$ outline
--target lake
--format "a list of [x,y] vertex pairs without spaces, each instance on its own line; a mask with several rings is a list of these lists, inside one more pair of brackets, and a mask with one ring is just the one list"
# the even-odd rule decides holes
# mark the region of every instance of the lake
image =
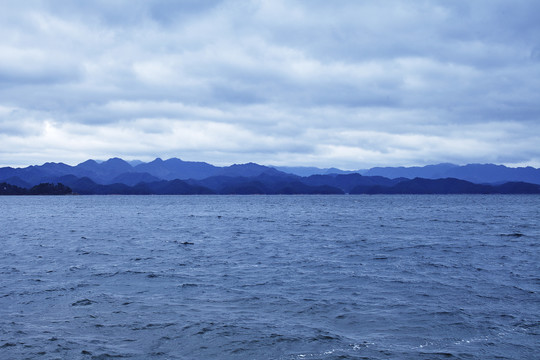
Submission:
[[149,359],[539,359],[540,345],[540,196],[528,195],[353,195],[349,196],[124,196],[0,197],[0,359]]

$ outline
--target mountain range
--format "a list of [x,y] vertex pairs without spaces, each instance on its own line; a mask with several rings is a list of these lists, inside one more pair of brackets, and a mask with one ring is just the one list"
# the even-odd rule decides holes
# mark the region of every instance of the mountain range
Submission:
[[419,178],[433,179],[454,178],[481,184],[499,184],[512,181],[540,184],[540,169],[529,167],[523,167],[513,168],[502,165],[488,164],[470,164],[462,166],[448,163],[443,163],[435,165],[429,165],[421,167],[376,167],[369,169],[350,171],[346,171],[334,168],[324,169],[313,167],[274,167],[278,170],[302,176],[308,176],[316,174],[339,174],[358,173],[365,176],[381,176],[389,178],[406,178],[410,179]]
[[63,184],[80,194],[344,194],[409,193],[413,194],[448,193],[540,193],[540,169],[530,167],[516,168],[490,164],[473,164],[462,166],[450,164],[441,164],[422,167],[378,167],[367,170],[347,171],[334,168],[327,169],[294,167],[273,167],[250,163],[219,167],[203,162],[184,161],[177,158],[163,160],[159,158],[147,163],[138,161],[128,162],[119,158],[112,158],[103,162],[88,160],[75,166],[50,162],[42,165],[20,168],[0,167],[0,182],[28,190],[39,184]]

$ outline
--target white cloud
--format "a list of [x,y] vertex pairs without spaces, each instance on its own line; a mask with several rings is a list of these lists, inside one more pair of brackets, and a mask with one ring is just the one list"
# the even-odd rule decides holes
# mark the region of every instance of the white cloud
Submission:
[[282,165],[340,166],[348,169],[380,165],[409,165],[442,162],[504,162],[510,164],[540,164],[540,113],[540,65],[535,54],[540,46],[540,24],[535,19],[540,7],[534,0],[511,3],[500,1],[409,2],[400,0],[382,2],[334,1],[239,1],[179,2],[157,1],[105,1],[65,3],[61,8],[51,1],[7,2],[0,17],[0,153],[3,165],[56,161],[79,162],[91,157],[104,158],[115,156],[147,159],[174,156],[223,164],[252,161]]

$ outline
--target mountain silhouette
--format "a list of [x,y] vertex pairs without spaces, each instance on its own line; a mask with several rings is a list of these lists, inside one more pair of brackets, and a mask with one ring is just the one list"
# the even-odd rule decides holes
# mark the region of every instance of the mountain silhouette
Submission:
[[449,164],[441,164],[422,167],[373,168],[361,174],[344,172],[340,173],[339,169],[330,168],[325,170],[333,173],[301,176],[284,172],[274,168],[253,163],[239,164],[221,167],[201,162],[184,161],[175,157],[164,161],[159,158],[147,163],[136,163],[135,167],[121,158],[112,158],[102,162],[88,160],[75,166],[71,166],[63,163],[48,163],[20,168],[0,167],[0,181],[27,190],[40,184],[64,184],[80,194],[344,194],[457,194],[526,193],[538,193],[540,181],[540,170],[531,167],[523,168],[508,168],[502,165],[484,164],[472,164],[464,166]]
[[219,169],[219,168],[204,162],[196,162],[184,161],[177,158],[172,158],[165,161],[157,157],[156,159],[148,163],[143,163],[134,167],[135,172],[145,172],[157,178],[165,180],[182,179],[201,179],[216,175]]
[[436,179],[445,178],[454,178],[469,181],[475,183],[487,183],[494,184],[506,182],[524,182],[540,184],[540,170],[532,167],[526,167],[510,168],[502,165],[486,164],[470,164],[462,166],[451,164],[440,164],[421,167],[376,167],[361,173],[367,176],[382,176],[390,178],[407,178],[411,179],[418,178]]

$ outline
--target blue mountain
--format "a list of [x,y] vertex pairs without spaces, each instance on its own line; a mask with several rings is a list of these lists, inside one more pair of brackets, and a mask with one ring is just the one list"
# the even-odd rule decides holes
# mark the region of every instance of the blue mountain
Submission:
[[346,174],[359,173],[359,171],[352,171],[342,170],[334,167],[330,168],[305,167],[300,167],[278,166],[271,166],[279,171],[296,175],[306,177],[313,175],[317,175],[340,174]]
[[459,167],[458,165],[447,163],[443,163],[435,165],[429,165],[421,167],[417,166],[411,167],[375,167],[368,170],[361,171],[362,174],[366,176],[381,176],[391,178],[399,178],[399,177],[411,179],[418,178],[425,178],[434,179],[447,177],[446,173],[452,169]]
[[250,162],[245,164],[236,164],[226,167],[221,168],[216,174],[221,176],[240,177],[251,177],[258,176],[264,174],[276,175],[277,176],[286,174],[273,168],[265,166]]
[[106,161],[99,163],[94,160],[88,160],[75,166],[71,172],[66,173],[78,176],[86,176],[99,183],[105,184],[110,183],[117,177],[122,174],[134,172],[134,168],[127,162],[119,158],[111,158]]
[[207,177],[216,175],[220,168],[204,162],[198,162],[184,161],[177,158],[173,158],[166,160],[162,160],[161,158],[157,158],[150,163],[142,163],[134,167],[135,172],[145,172],[160,179],[168,180],[179,179],[202,179]]
[[440,164],[421,167],[376,167],[362,172],[363,175],[370,176],[382,176],[390,178],[407,178],[411,179],[418,178],[434,179],[447,178],[455,178],[481,184],[484,183],[495,184],[507,182],[524,182],[540,184],[540,170],[532,167],[526,167],[510,168],[502,165],[486,164],[472,164],[461,166],[450,164]]
[[411,180],[404,180],[392,186],[383,186],[379,185],[368,187],[361,186],[353,188],[350,193],[353,194],[540,194],[540,185],[520,182],[510,182],[499,185],[478,184],[454,178],[436,179],[415,178]]
[[325,184],[319,185],[314,185],[306,184],[301,177],[293,175],[289,175],[278,172],[273,174],[266,173],[262,173],[256,176],[245,177],[241,176],[216,176],[201,180],[193,180],[187,181],[193,185],[198,185],[206,187],[218,194],[236,194],[240,195],[253,194],[344,194],[343,190]]
[[341,175],[337,174],[323,175],[313,175],[303,179],[304,183],[314,186],[320,186],[324,185],[329,186],[336,187],[348,193],[354,188],[361,187],[365,187],[367,188],[375,186],[381,186],[388,187],[396,184],[405,179],[404,178],[396,179],[391,179],[379,176],[363,176],[357,173],[345,174]]
[[[530,168],[509,168],[501,165],[485,164],[473,164],[462,166],[451,164],[441,164],[422,167],[375,168],[362,172],[364,174],[343,172],[336,168],[320,169],[330,173],[307,176],[301,176],[280,171],[276,168],[250,163],[219,167],[202,162],[192,162],[174,158],[163,160],[159,158],[147,163],[140,163],[134,166],[120,158],[112,158],[103,162],[88,160],[73,167],[62,163],[46,163],[42,165],[23,168],[0,167],[0,181],[19,187],[28,189],[42,183],[62,183],[83,194],[99,194],[194,193],[259,193],[264,194],[297,193],[303,194],[318,193],[504,193],[535,193],[537,188],[530,184],[540,184],[540,169]],[[170,183],[177,180],[184,182]],[[487,184],[492,187],[481,187]]]
[[140,183],[149,183],[158,181],[163,180],[147,173],[131,172],[127,172],[119,175],[113,178],[109,183],[120,183],[132,186],[136,185]]

